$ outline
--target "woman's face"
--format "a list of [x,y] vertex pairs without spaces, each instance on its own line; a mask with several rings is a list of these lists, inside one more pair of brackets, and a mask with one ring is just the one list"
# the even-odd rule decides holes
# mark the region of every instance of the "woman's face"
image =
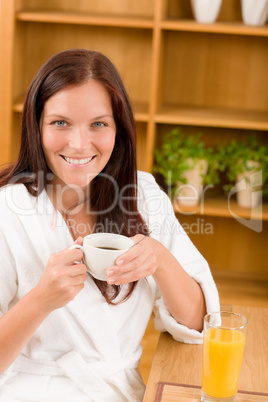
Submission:
[[44,107],[40,124],[42,136],[42,143],[47,163],[50,169],[55,175],[53,181],[54,184],[77,186],[85,189],[89,182],[101,172],[109,160],[115,144],[116,129],[110,97],[103,85],[96,81],[92,80],[78,86],[70,86],[58,92],[48,99]]

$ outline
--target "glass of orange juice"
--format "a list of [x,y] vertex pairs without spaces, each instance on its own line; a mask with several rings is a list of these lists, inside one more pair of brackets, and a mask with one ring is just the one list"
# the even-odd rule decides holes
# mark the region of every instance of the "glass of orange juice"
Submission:
[[203,345],[202,389],[202,395],[201,400],[204,402],[236,402],[236,397],[244,348],[247,323],[247,318],[232,312],[220,311],[207,314],[204,318]]

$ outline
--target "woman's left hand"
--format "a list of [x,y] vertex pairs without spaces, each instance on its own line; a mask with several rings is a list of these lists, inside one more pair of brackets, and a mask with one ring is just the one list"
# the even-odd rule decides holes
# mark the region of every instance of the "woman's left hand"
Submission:
[[[169,250],[160,242],[147,236],[143,241],[136,245],[116,260],[116,264],[106,270],[108,278],[107,280],[108,284],[122,285],[128,283],[136,281],[144,277],[152,275],[168,309],[177,322],[188,327],[201,331],[203,327],[203,318],[206,312],[206,307],[203,293],[199,284],[191,277],[187,273]],[[131,238],[135,243],[145,236],[137,235]]]
[[[159,251],[157,246],[162,244],[149,237],[147,237],[141,242],[133,247],[128,251],[117,259],[115,265],[107,269],[106,274],[107,272],[108,279],[107,280],[108,284],[122,285],[128,283],[136,281],[140,279],[154,274],[158,267],[158,261]],[[135,243],[144,238],[144,235],[137,235],[131,238],[133,241]]]

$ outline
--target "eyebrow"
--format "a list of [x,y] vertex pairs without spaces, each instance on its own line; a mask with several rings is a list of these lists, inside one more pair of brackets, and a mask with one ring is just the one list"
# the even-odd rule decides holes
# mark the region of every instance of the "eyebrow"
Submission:
[[107,117],[109,117],[113,118],[113,115],[107,114],[99,116],[98,116],[94,118],[95,120],[100,119]]
[[57,114],[51,114],[49,115],[48,115],[43,116],[47,118],[56,117],[62,119],[67,119],[67,117]]

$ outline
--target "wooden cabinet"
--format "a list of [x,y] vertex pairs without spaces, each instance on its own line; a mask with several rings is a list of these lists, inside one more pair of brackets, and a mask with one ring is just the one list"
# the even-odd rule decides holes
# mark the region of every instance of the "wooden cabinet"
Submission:
[[[149,0],[136,2],[112,0],[100,1],[87,1],[79,0],[75,2],[58,0],[52,1],[42,0],[37,2],[28,0],[3,0],[1,6],[1,41],[3,45],[1,49],[1,75],[1,83],[3,87],[1,91],[1,133],[0,162],[7,162],[14,159],[18,151],[17,140],[19,129],[19,123],[20,113],[22,109],[24,94],[34,74],[47,58],[60,51],[69,48],[88,48],[102,51],[116,64],[124,80],[134,102],[136,117],[139,124],[139,148],[144,149],[146,145],[146,135],[149,116],[148,112],[150,100],[150,80],[152,60],[152,41],[154,22],[154,3]],[[141,156],[139,164],[143,169],[147,168],[145,158]]]
[[[1,88],[0,101],[0,163],[8,162],[14,159],[18,151],[18,141],[20,118],[24,95],[33,75],[46,59],[57,52],[69,48],[83,47],[102,51],[113,61],[120,71],[133,102],[138,130],[138,168],[150,171],[153,164],[153,149],[160,146],[164,133],[171,128],[179,125],[185,133],[202,132],[207,144],[227,143],[232,138],[242,138],[253,131],[267,143],[268,135],[268,25],[256,28],[242,24],[240,0],[224,0],[218,20],[215,24],[199,24],[194,21],[189,0],[75,0],[1,0],[1,54],[0,77]],[[217,269],[217,258],[237,273],[242,268],[236,269],[240,257],[232,258],[228,250],[228,226],[241,236],[243,225],[237,228],[226,201],[221,198],[207,198],[204,210],[185,211],[179,218],[186,223],[197,217],[204,220],[211,218],[215,227],[222,228],[213,237],[213,253],[207,252],[210,240],[203,236],[193,236],[194,240]],[[261,232],[251,231],[250,236],[242,234],[242,239],[248,237],[252,253],[245,263],[247,272],[267,275],[264,269],[264,252],[258,248],[260,255],[255,254],[257,244],[264,244],[265,229],[267,229],[268,210],[266,204],[257,219],[265,219]],[[251,211],[239,210],[234,206],[236,212],[246,219],[251,219]],[[239,247],[239,239],[235,238],[233,247]],[[222,246],[223,235],[227,237],[223,251]],[[220,257],[229,254],[228,260]],[[213,257],[216,250],[218,255]]]

